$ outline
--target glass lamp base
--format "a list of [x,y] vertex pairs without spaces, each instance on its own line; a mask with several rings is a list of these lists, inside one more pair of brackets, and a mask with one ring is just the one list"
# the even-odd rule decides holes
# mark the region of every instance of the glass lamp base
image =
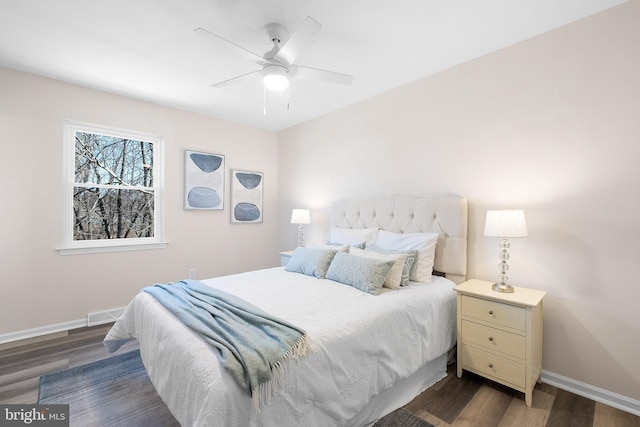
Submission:
[[492,286],[492,290],[497,291],[495,292],[509,293],[513,293],[515,288],[511,285],[506,283],[494,283]]

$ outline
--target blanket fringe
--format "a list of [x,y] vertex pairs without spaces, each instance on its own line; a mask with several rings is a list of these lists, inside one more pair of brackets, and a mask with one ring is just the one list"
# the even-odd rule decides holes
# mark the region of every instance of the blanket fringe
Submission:
[[259,385],[252,390],[252,402],[254,410],[257,414],[267,404],[275,393],[283,387],[288,368],[287,360],[305,356],[311,349],[311,343],[309,338],[304,334],[295,344],[288,348],[282,357],[271,368],[272,376],[270,380]]

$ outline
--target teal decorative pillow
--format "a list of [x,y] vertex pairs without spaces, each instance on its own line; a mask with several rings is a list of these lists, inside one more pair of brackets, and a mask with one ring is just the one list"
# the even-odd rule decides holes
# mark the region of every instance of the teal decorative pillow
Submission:
[[378,294],[384,283],[387,275],[394,264],[394,261],[382,261],[374,259],[350,255],[344,252],[338,252],[333,259],[326,274],[326,278],[332,280],[348,285],[360,290],[374,295]]
[[338,250],[336,249],[325,249],[315,248],[297,247],[294,251],[285,269],[286,271],[305,274],[305,275],[314,276],[318,278],[324,278],[331,263]]
[[387,254],[371,250],[366,250],[350,247],[348,253],[355,256],[375,259],[381,261],[393,261],[394,263],[387,275],[383,286],[392,289],[399,289],[402,284],[401,282],[403,269],[405,264],[406,257],[407,255],[403,253],[395,254]]
[[365,243],[364,241],[357,243],[353,244],[343,243],[328,241],[326,243],[327,246],[333,246],[344,247],[346,246],[347,248],[351,247],[355,247],[360,249],[364,249],[365,247]]
[[408,286],[410,279],[410,272],[416,260],[417,256],[417,250],[407,250],[409,251],[395,250],[383,249],[376,246],[372,246],[371,250],[385,254],[405,254],[406,256],[403,267],[402,272],[400,286]]

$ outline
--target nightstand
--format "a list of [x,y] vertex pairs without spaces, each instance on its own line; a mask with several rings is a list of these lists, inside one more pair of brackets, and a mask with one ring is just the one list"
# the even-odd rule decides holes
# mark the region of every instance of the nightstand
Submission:
[[280,257],[281,266],[286,266],[291,257],[293,253],[293,249],[292,251],[287,251],[281,252],[279,253]]
[[520,287],[515,287],[514,293],[499,293],[491,289],[492,282],[471,279],[457,286],[457,376],[461,377],[464,369],[525,393],[526,406],[532,406],[532,392],[536,382],[540,380],[542,361],[542,341],[543,299],[547,292]]

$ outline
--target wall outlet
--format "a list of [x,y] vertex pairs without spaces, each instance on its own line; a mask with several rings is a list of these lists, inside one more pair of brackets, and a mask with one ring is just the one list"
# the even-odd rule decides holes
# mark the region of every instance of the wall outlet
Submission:
[[191,279],[195,279],[196,277],[196,269],[194,268],[190,268],[188,271],[188,278]]

